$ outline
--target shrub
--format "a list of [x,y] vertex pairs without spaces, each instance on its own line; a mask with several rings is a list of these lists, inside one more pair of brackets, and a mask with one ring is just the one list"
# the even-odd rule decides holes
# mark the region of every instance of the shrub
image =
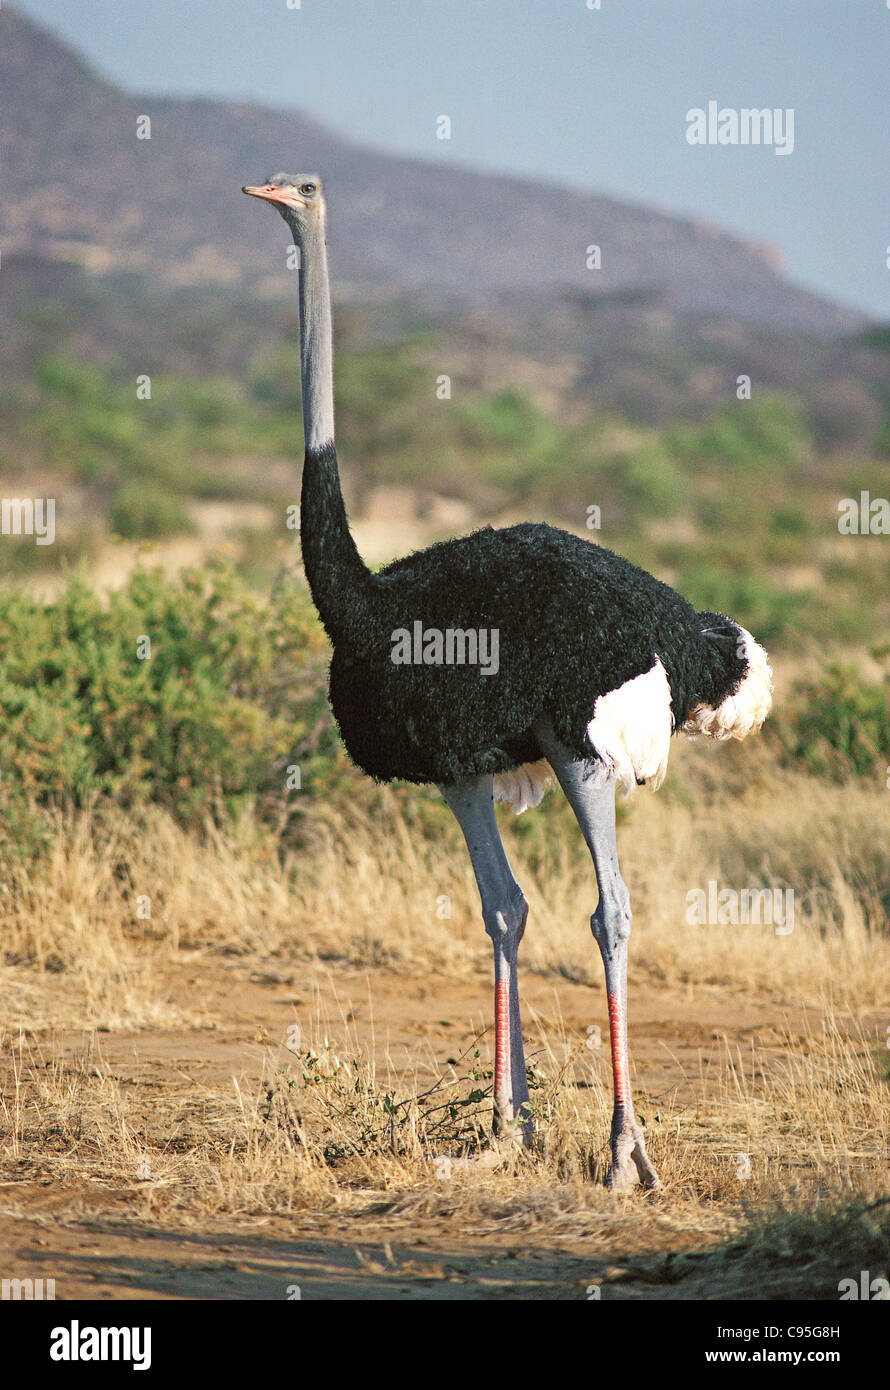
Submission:
[[[33,817],[42,808],[95,801],[123,808],[153,802],[167,807],[184,823],[199,823],[219,813],[232,814],[246,799],[259,800],[261,812],[280,821],[301,794],[318,792],[342,776],[346,767],[326,705],[324,673],[327,643],[307,596],[295,587],[282,587],[268,601],[257,596],[226,566],[216,565],[169,580],[156,571],[139,571],[105,604],[80,577],[72,580],[54,603],[45,604],[12,589],[0,589],[0,767],[0,802],[7,845],[22,835],[32,841]],[[300,765],[302,789],[290,797],[284,783],[288,764]]]
[[707,564],[699,564],[683,571],[677,587],[697,609],[726,613],[749,629],[760,642],[768,643],[783,634],[794,625],[797,615],[806,602],[806,595],[786,592],[760,575],[727,566],[718,570]]
[[152,539],[194,531],[194,525],[185,510],[181,499],[173,494],[134,481],[123,485],[114,496],[109,512],[109,521],[112,531],[126,539]]
[[863,776],[885,776],[890,762],[890,674],[879,682],[868,682],[853,665],[837,661],[830,664],[822,678],[798,687],[793,701],[775,723],[774,729],[787,757],[803,761],[812,772],[841,780],[852,774]]
[[812,437],[800,407],[793,398],[777,393],[765,393],[749,401],[739,401],[704,426],[677,430],[668,435],[668,442],[680,460],[688,464],[696,461],[709,464],[718,464],[740,472],[754,474],[772,472],[778,467],[789,467],[801,461],[812,449]]
[[808,537],[812,532],[812,526],[809,520],[801,509],[797,507],[779,507],[771,514],[769,520],[769,530],[776,536],[799,538]]
[[649,516],[671,514],[683,507],[687,497],[688,485],[673,456],[656,438],[612,460],[610,469],[616,490],[627,498],[629,512]]

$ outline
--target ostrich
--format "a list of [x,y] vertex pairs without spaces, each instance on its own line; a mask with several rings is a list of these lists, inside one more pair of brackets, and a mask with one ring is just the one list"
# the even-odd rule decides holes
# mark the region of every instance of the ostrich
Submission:
[[772,682],[766,654],[743,627],[721,613],[698,612],[671,588],[618,555],[560,529],[537,523],[483,529],[409,555],[373,574],[364,564],[348,527],[334,442],[332,331],[322,186],[318,177],[280,175],[242,192],[269,201],[283,217],[299,250],[300,361],[305,448],[301,495],[301,552],[313,600],[333,646],[328,697],[351,760],[376,780],[437,784],[464,834],[480,896],[484,926],[493,943],[495,987],[494,1131],[530,1143],[529,1099],[519,1011],[517,956],[529,909],[503,848],[492,802],[500,798],[518,813],[538,804],[555,777],[571,806],[592,857],[599,897],[590,925],[604,963],[613,1083],[610,1188],[660,1185],[632,1104],[627,1041],[626,978],[631,916],[629,893],[619,870],[615,825],[615,790],[664,780],[672,732],[742,738],[762,725],[771,704]]

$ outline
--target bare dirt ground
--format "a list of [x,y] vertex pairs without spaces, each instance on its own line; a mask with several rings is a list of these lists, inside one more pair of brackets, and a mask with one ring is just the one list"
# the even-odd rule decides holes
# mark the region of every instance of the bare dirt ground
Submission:
[[[176,1173],[166,1174],[163,1191],[145,1204],[150,1186],[97,1161],[94,1175],[82,1155],[76,1170],[59,1178],[26,1143],[0,1186],[0,1269],[14,1275],[55,1278],[56,1298],[123,1299],[158,1298],[287,1299],[379,1298],[386,1299],[708,1298],[707,1252],[719,1246],[734,1222],[715,1222],[691,1192],[614,1197],[591,1182],[583,1220],[557,1208],[527,1221],[490,1200],[497,1173],[487,1176],[488,1202],[479,1207],[451,1174],[408,1199],[382,1189],[355,1187],[338,1202],[296,1212],[240,1211],[201,1214],[175,1207]],[[194,1149],[201,1126],[201,1097],[234,1088],[251,1094],[274,1069],[288,1066],[287,1027],[310,1014],[344,1017],[379,1069],[391,1066],[422,1086],[489,1024],[491,1001],[483,973],[469,980],[315,963],[285,971],[257,968],[256,963],[192,961],[166,968],[162,985],[170,1006],[203,1013],[203,1027],[58,1033],[39,1042],[42,1056],[112,1078],[134,1103],[127,1122],[138,1146],[148,1136],[169,1155]],[[708,1101],[725,1081],[727,1066],[748,1067],[754,1091],[764,1068],[781,1067],[789,1051],[807,1050],[812,1020],[805,1011],[740,999],[727,989],[679,990],[637,984],[631,991],[631,1032],[639,1107],[651,1127],[662,1109],[680,1117],[673,1143],[721,1150],[739,1197],[721,1202],[742,1225],[743,1182],[735,1176],[736,1135],[709,1132]],[[540,1031],[564,1041],[589,1038],[591,1024],[607,1035],[602,996],[586,985],[529,976],[523,990],[533,1066]],[[608,1079],[608,1048],[588,1048],[591,1083]],[[3,1055],[5,1095],[15,1090],[9,1052]],[[55,1134],[56,1147],[78,1143],[71,1135]]]

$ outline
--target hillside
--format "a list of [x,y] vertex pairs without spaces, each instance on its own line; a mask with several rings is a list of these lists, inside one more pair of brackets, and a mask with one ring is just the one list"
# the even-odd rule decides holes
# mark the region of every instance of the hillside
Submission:
[[[239,186],[295,161],[323,172],[329,197],[334,271],[341,284],[419,292],[435,302],[475,303],[506,293],[531,298],[567,289],[583,292],[647,291],[681,313],[727,316],[783,330],[823,334],[857,331],[864,319],[790,283],[781,272],[778,250],[750,243],[697,219],[677,218],[617,200],[416,159],[400,158],[344,139],[303,114],[210,100],[162,100],[123,92],[91,71],[70,48],[13,10],[0,11],[0,118],[6,164],[0,230],[4,253],[31,253],[79,263],[95,271],[142,270],[170,285],[209,283],[236,287],[258,277],[258,245],[270,255],[283,249],[281,230],[240,197]],[[593,273],[585,267],[585,249],[593,242],[602,248],[603,270]],[[137,115],[151,116],[151,140],[136,139]]]
[[[677,584],[701,606],[734,612],[765,637],[801,643],[832,629],[841,640],[872,640],[887,624],[880,536],[853,547],[837,534],[837,500],[866,490],[883,497],[887,432],[886,333],[870,327],[834,332],[847,317],[791,288],[762,252],[693,225],[597,199],[535,188],[534,214],[515,220],[530,186],[361,150],[302,117],[210,102],[153,102],[123,95],[34,26],[3,9],[0,13],[0,100],[6,133],[8,195],[3,205],[0,360],[0,466],[7,495],[60,498],[57,544],[38,548],[25,537],[6,546],[6,573],[41,579],[83,559],[105,571],[111,536],[115,573],[128,571],[120,541],[167,546],[178,566],[227,538],[237,544],[244,566],[265,583],[278,560],[283,509],[294,500],[300,452],[296,284],[284,265],[285,229],[237,191],[297,145],[326,175],[333,207],[338,434],[347,500],[373,561],[477,522],[541,516],[586,532],[590,505],[601,513],[600,539]],[[624,283],[572,281],[566,255],[546,261],[545,247],[614,236]],[[548,264],[552,282],[531,298],[524,270],[533,260]],[[134,139],[138,113],[152,113],[152,141]],[[437,399],[434,383],[444,370],[454,385],[449,403]],[[750,402],[735,396],[740,374],[753,382]],[[768,295],[771,316],[755,323],[760,293]],[[135,381],[150,375],[151,399],[137,397]],[[657,244],[666,250],[657,264],[642,251]]]

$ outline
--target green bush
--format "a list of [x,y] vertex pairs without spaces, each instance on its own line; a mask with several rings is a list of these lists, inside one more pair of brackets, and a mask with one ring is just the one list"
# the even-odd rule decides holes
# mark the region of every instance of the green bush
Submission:
[[529,399],[512,390],[505,389],[489,396],[478,394],[456,403],[456,413],[470,428],[470,433],[475,436],[473,442],[483,442],[517,451],[523,454],[548,455],[561,440],[563,432],[554,420],[536,407]]
[[742,473],[771,474],[778,468],[787,468],[800,462],[812,450],[812,436],[800,406],[791,396],[776,393],[763,393],[747,401],[738,401],[704,426],[682,428],[671,432],[666,441],[682,464],[716,464]]
[[686,504],[688,485],[673,456],[657,439],[653,438],[650,442],[615,457],[610,464],[616,490],[626,498],[630,512],[648,516],[656,516],[675,513]]
[[759,574],[732,568],[729,564],[719,570],[707,564],[698,564],[683,571],[677,587],[697,609],[725,613],[743,624],[762,643],[766,644],[794,628],[797,616],[808,600],[805,595],[787,592]]
[[820,680],[807,683],[798,689],[792,702],[776,722],[774,731],[788,757],[803,761],[812,772],[841,780],[850,775],[886,777],[890,758],[890,674],[879,682],[868,682],[856,668],[843,662],[832,662]]
[[116,494],[109,509],[109,523],[113,532],[126,539],[153,539],[180,533],[192,533],[195,528],[179,497],[148,485],[132,482],[123,485]]
[[[156,571],[139,571],[105,603],[79,578],[72,580],[56,601],[46,604],[10,588],[0,589],[0,807],[6,845],[30,835],[34,814],[46,807],[98,802],[124,808],[152,802],[169,808],[184,823],[199,823],[219,813],[231,814],[248,798],[279,819],[296,797],[320,793],[344,775],[345,764],[327,708],[325,689],[326,639],[305,593],[288,585],[266,601],[251,592],[230,568],[219,565],[168,580]],[[302,790],[290,794],[284,785],[289,764],[300,766]]]
[[81,406],[89,404],[101,405],[107,394],[105,374],[96,366],[62,355],[54,355],[40,363],[37,369],[36,378],[40,386],[49,393]]
[[799,507],[780,507],[770,514],[769,521],[769,530],[774,535],[783,537],[804,538],[811,535],[813,528],[808,518]]

